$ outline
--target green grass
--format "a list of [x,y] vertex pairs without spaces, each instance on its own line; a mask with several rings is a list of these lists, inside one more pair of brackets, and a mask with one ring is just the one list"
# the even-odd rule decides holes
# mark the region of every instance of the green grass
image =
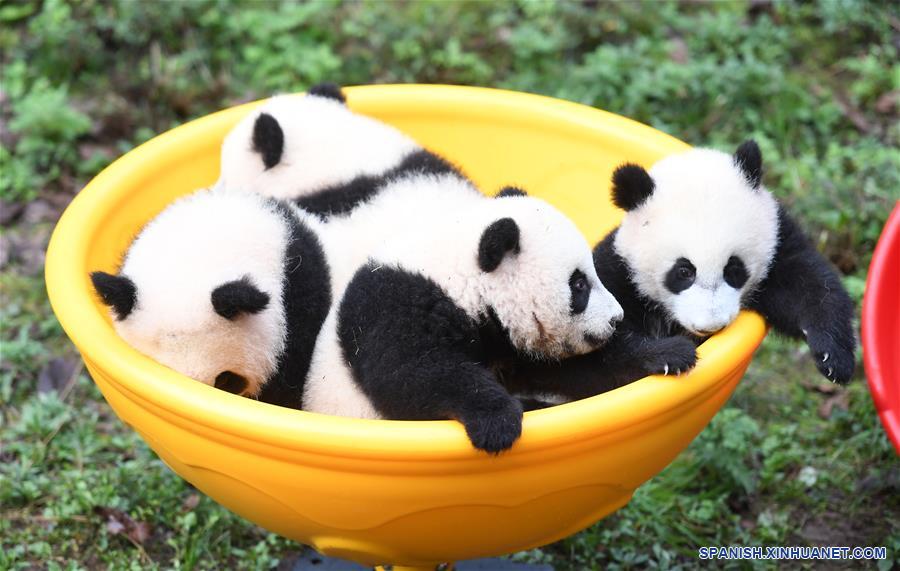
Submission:
[[[821,250],[845,273],[845,283],[859,302],[874,242],[900,190],[900,11],[894,3],[832,0],[763,3],[725,2],[711,7],[695,3],[483,2],[169,2],[25,0],[0,5],[0,209],[20,214],[3,227],[3,249],[12,253],[0,276],[0,568],[269,568],[300,548],[234,516],[173,475],[136,435],[115,418],[87,376],[48,307],[38,252],[46,245],[53,216],[37,216],[38,206],[55,213],[110,160],[156,133],[225,106],[278,91],[297,91],[323,79],[345,84],[411,81],[474,84],[523,90],[570,99],[633,117],[692,143],[729,149],[751,135],[761,143],[767,165],[766,183],[802,221]],[[891,557],[880,568],[900,565],[900,464],[881,430],[860,370],[854,385],[838,390],[820,380],[803,347],[770,336],[731,400],[686,452],[636,493],[629,506],[585,531],[556,544],[514,556],[521,560],[550,562],[560,569],[694,568],[698,547],[709,545],[884,545]],[[46,382],[60,364],[74,369],[72,384]]]

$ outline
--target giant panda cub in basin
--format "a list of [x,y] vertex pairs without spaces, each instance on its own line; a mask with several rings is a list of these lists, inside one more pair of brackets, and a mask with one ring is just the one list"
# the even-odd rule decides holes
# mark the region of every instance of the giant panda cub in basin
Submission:
[[[762,184],[762,154],[756,142],[746,141],[732,154],[710,149],[694,149],[662,159],[648,170],[636,164],[621,165],[612,176],[612,200],[626,212],[621,223],[594,248],[594,264],[599,276],[624,307],[624,321],[606,350],[558,363],[518,361],[513,377],[526,386],[569,387],[571,392],[581,385],[595,392],[599,370],[631,358],[629,347],[653,341],[674,343],[700,342],[732,323],[743,308],[758,311],[777,332],[806,341],[819,372],[833,382],[846,383],[854,373],[856,340],[853,328],[853,304],[834,268],[817,252],[800,227]],[[626,363],[602,377],[607,390],[635,380]]]
[[299,409],[303,384],[317,336],[331,304],[330,279],[321,222],[293,206],[260,195],[216,190],[201,190],[173,202],[142,229],[130,246],[116,275],[95,270],[90,277],[101,300],[109,307],[114,327],[120,336],[139,351],[174,370],[200,382],[263,401]]

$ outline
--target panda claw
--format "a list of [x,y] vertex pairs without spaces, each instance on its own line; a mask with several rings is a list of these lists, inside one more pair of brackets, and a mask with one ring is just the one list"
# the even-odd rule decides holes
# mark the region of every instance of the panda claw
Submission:
[[827,352],[825,352],[822,361],[823,362],[827,361],[829,357],[829,353]]
[[668,375],[669,371],[669,366],[670,365],[666,364],[664,366],[664,375]]

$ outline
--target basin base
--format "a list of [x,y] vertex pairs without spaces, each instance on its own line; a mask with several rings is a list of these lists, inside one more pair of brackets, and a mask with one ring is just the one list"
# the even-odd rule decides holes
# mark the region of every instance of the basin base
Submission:
[[[454,564],[435,567],[406,566],[378,567],[377,570],[408,571],[434,571],[439,568],[443,571],[554,571],[552,566],[545,564],[533,564],[521,563],[499,558],[486,558],[464,561]],[[286,559],[280,562],[278,568],[288,571],[367,571],[371,569],[360,564],[341,559],[325,556],[308,549],[299,556]]]

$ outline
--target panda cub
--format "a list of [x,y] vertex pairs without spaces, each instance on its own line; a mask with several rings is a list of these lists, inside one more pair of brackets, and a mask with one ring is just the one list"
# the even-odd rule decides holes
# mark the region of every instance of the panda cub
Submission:
[[557,359],[597,349],[611,336],[623,310],[596,277],[588,244],[572,223],[548,203],[509,190],[498,200],[464,193],[445,193],[439,216],[423,217],[381,243],[352,277],[342,297],[324,324],[304,391],[305,410],[345,416],[397,419],[456,419],[463,424],[474,446],[494,454],[509,448],[520,435],[522,408],[494,372],[496,367],[519,354],[545,359]]
[[806,339],[821,374],[842,384],[851,378],[855,365],[852,303],[835,272],[813,247],[798,226],[762,185],[762,155],[756,143],[748,140],[732,155],[708,149],[695,149],[660,160],[649,171],[629,163],[614,171],[612,193],[615,204],[626,211],[622,223],[594,248],[594,263],[599,277],[624,307],[624,320],[604,349],[555,364],[518,359],[506,370],[518,392],[536,396],[535,408],[613,389],[653,373],[683,372],[694,365],[696,356],[692,346],[731,323],[742,308],[757,310],[778,332]]
[[200,190],[173,203],[143,228],[129,248],[117,275],[96,271],[90,277],[102,301],[110,307],[116,332],[137,350],[184,375],[228,391],[278,405],[300,408],[302,390],[317,335],[331,305],[329,269],[319,234],[321,222],[295,208],[252,193]]
[[686,334],[701,340],[729,325],[743,307],[759,312],[778,332],[807,341],[821,375],[843,384],[851,378],[855,365],[855,339],[852,323],[854,306],[832,266],[817,252],[795,222],[762,184],[762,155],[755,141],[746,141],[732,155],[709,149],[695,149],[660,160],[648,171],[634,164],[620,166],[613,175],[613,201],[626,212],[621,224],[596,246],[593,259],[599,276],[625,308],[624,331],[657,337]]
[[354,113],[346,106],[346,97],[338,86],[326,83],[312,87],[307,94],[275,96],[255,109],[227,135],[221,150],[221,174],[216,186],[236,190],[254,192],[281,199],[291,200],[307,211],[325,217],[346,214],[365,201],[387,181],[411,174],[453,174],[465,178],[457,168],[442,158],[424,149],[412,139],[391,126],[369,117]]

